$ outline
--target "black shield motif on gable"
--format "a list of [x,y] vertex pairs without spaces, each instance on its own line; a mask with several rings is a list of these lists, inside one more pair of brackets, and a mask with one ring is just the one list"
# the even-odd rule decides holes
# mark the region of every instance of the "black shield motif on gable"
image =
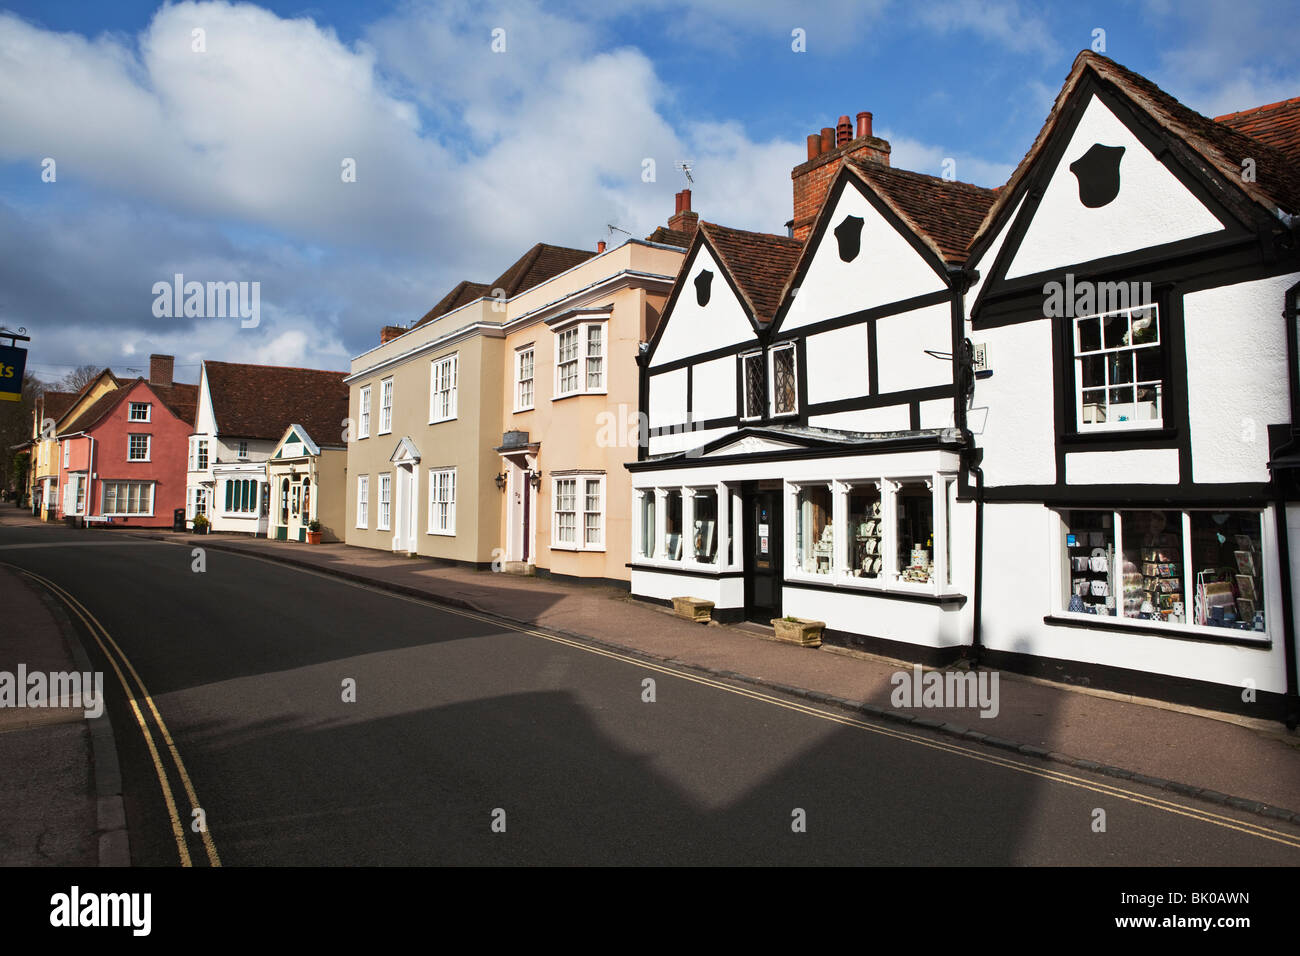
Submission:
[[1094,144],[1086,153],[1069,166],[1078,181],[1079,197],[1082,204],[1089,208],[1103,207],[1115,199],[1120,188],[1120,162],[1126,147]]
[[707,305],[710,300],[711,292],[711,283],[714,276],[713,272],[709,270],[701,270],[694,280],[697,301],[698,305],[702,307]]
[[838,243],[839,255],[843,262],[851,262],[858,256],[861,246],[861,233],[864,222],[863,218],[851,215],[846,217],[834,230],[835,235]]

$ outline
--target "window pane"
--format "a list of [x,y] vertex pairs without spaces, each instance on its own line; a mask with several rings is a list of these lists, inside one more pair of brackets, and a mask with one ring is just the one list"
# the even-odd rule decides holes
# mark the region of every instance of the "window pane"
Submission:
[[1136,381],[1161,381],[1163,374],[1163,361],[1160,347],[1150,347],[1135,350],[1136,370]]
[[1261,516],[1259,512],[1196,512],[1191,513],[1191,556],[1194,573],[1194,621],[1199,624],[1263,631],[1266,624],[1263,585],[1263,553],[1261,531]]
[[696,492],[694,499],[694,509],[692,545],[693,559],[698,562],[714,564],[717,553],[717,534],[718,500],[716,490]]
[[859,486],[850,490],[848,499],[849,528],[851,535],[849,557],[849,569],[854,576],[873,579],[878,577],[882,567],[882,521],[880,492],[872,486]]
[[655,529],[655,494],[652,490],[648,490],[641,496],[640,515],[641,520],[640,553],[646,557],[653,557],[654,553]]
[[665,523],[664,556],[671,560],[681,560],[683,551],[682,534],[682,499],[680,491],[672,490],[665,495]]
[[1078,321],[1079,352],[1090,352],[1099,350],[1101,346],[1099,318],[1091,318]]
[[927,583],[931,581],[933,558],[933,500],[931,492],[923,483],[904,483],[896,494],[897,556],[900,580]]
[[1121,513],[1121,533],[1123,548],[1123,616],[1127,618],[1176,623],[1185,621],[1185,606],[1183,594],[1183,544],[1181,512],[1165,511],[1126,511]]
[[773,394],[774,407],[777,414],[784,414],[793,412],[797,409],[795,367],[795,348],[789,347],[774,351],[773,356],[774,383]]
[[1106,385],[1105,372],[1105,358],[1101,356],[1090,356],[1082,359],[1080,363],[1081,371],[1081,385],[1086,388]]
[[808,573],[830,574],[833,554],[833,532],[831,492],[826,486],[809,486],[800,489],[797,496],[795,558],[797,567]]
[[1106,412],[1105,389],[1091,389],[1082,391],[1082,424],[1089,424],[1098,423],[1107,421]]
[[1062,597],[1062,607],[1071,612],[1114,616],[1116,601],[1116,580],[1114,522],[1112,512],[1073,510],[1062,513],[1065,524],[1064,558],[1066,572],[1063,576],[1065,593]]
[[1128,336],[1129,330],[1127,313],[1118,313],[1102,317],[1104,340],[1104,346],[1109,349],[1122,347],[1128,343]]
[[755,355],[744,358],[746,398],[746,417],[758,417],[761,413],[766,401],[766,392],[763,373],[763,360],[761,355]]

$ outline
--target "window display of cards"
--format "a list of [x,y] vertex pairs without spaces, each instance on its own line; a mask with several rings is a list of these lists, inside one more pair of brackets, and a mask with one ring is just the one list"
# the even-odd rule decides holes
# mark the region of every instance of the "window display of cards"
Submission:
[[1069,611],[1113,616],[1115,604],[1115,556],[1111,515],[1089,511],[1071,511],[1064,514],[1066,521],[1065,537],[1067,594],[1065,607]]

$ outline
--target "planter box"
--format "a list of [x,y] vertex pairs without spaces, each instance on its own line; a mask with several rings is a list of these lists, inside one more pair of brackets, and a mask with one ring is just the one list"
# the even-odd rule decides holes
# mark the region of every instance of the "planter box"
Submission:
[[776,639],[789,642],[808,647],[820,647],[822,633],[825,627],[825,622],[802,619],[789,620],[783,618],[771,620]]
[[320,544],[323,532],[318,532],[306,531],[306,541],[310,544]]
[[711,619],[711,614],[715,602],[689,597],[676,597],[672,599],[673,603],[674,613],[678,616],[694,622],[708,623]]

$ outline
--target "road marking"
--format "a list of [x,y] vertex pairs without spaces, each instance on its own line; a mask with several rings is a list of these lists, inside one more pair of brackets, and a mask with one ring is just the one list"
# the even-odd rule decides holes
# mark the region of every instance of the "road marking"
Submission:
[[[118,677],[143,735],[162,789],[183,867],[193,866],[184,831],[166,770],[136,696],[118,663],[118,657],[134,679],[139,689],[139,699],[143,700],[153,718],[166,745],[193,808],[201,807],[191,780],[168,728],[139,674],[123,651],[96,617],[76,598],[56,583],[25,569],[5,564],[9,567],[40,583],[61,599],[83,622],[94,638]],[[201,836],[210,865],[216,867],[222,865],[206,821]],[[116,652],[117,658],[105,645],[105,641]]]
[[968,746],[926,736],[778,697],[752,688],[732,685],[710,677],[681,671],[667,666],[539,630],[518,625],[478,612],[456,608],[339,577],[334,575],[240,551],[227,552],[347,585],[376,594],[482,622],[491,626],[539,638],[723,691],[781,707],[795,712],[985,763],[1108,796],[1300,849],[1300,838],[1287,832],[1109,784],[993,754],[984,753]]

